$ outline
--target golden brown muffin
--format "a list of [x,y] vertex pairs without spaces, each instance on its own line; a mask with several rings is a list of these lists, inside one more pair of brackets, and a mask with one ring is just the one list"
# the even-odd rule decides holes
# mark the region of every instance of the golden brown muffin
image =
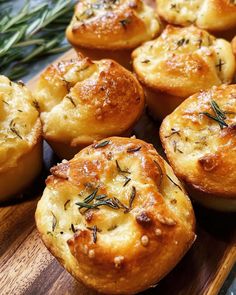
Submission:
[[181,184],[173,173],[172,169],[157,153],[153,146],[137,139],[127,138],[111,137],[88,147],[79,152],[72,160],[63,162],[52,168],[51,173],[46,182],[47,186],[37,207],[36,214],[36,223],[42,239],[49,250],[74,277],[88,286],[106,294],[134,294],[147,288],[157,282],[173,268],[191,246],[195,238],[194,230],[195,220],[191,204]]
[[177,176],[186,182],[190,188],[193,188],[191,196],[196,199],[205,206],[219,210],[226,211],[236,211],[236,127],[236,85],[223,85],[218,87],[214,86],[211,90],[198,93],[185,100],[174,112],[165,118],[161,126],[160,133],[161,138],[167,157]]
[[33,181],[33,180],[39,173],[41,169],[42,163],[41,127],[41,125],[38,112],[35,107],[35,102],[29,90],[24,85],[22,82],[14,83],[10,81],[7,77],[0,76],[0,201],[5,201],[13,197]]
[[200,28],[212,31],[223,31],[231,29],[236,29],[236,2],[233,0],[196,0],[192,1],[180,0],[156,0],[157,6],[157,10],[159,14],[163,19],[169,23],[184,26],[189,26],[190,24],[194,24]]
[[89,58],[82,58],[81,56],[76,59],[65,61],[49,66],[40,77],[37,88],[35,92],[40,108],[43,127],[43,133],[44,137],[60,157],[68,159],[73,157],[80,149],[90,144],[95,140],[99,140],[105,137],[113,135],[125,135],[129,134],[142,113],[144,105],[144,96],[142,88],[134,75],[115,62],[107,59],[92,62]]
[[185,28],[175,27],[168,25],[159,38],[145,43],[136,49],[132,54],[134,69],[139,79],[147,88],[147,102],[151,110],[157,118],[163,118],[172,111],[187,97],[201,90],[207,89],[214,85],[219,85],[223,83],[231,83],[235,68],[235,60],[230,43],[222,39],[217,39],[205,31],[192,26]]
[[155,37],[160,30],[160,25],[153,9],[140,0],[116,0],[112,1],[96,0],[81,0],[76,6],[73,18],[67,29],[66,34],[68,40],[73,45],[81,52],[92,59],[110,58],[114,59],[126,67],[130,67],[130,50],[136,47],[142,43]]

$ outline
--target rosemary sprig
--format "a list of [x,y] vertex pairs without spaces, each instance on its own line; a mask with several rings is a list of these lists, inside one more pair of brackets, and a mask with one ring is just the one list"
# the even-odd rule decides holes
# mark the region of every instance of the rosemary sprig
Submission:
[[0,0],[0,3],[6,3],[0,11],[0,72],[6,75],[11,79],[15,80],[27,74],[30,68],[29,65],[35,59],[45,55],[60,53],[71,47],[67,45],[61,46],[64,39],[64,32],[67,25],[68,25],[73,13],[73,7],[77,0],[58,0],[44,1],[36,6],[31,5],[33,1],[26,0],[21,10],[14,14],[12,13],[14,1],[6,1]]
[[52,223],[52,231],[53,233],[55,229],[57,224],[57,220],[55,215],[51,210],[52,218],[53,216]]
[[199,114],[202,114],[215,121],[219,124],[220,128],[223,129],[223,127],[228,127],[228,125],[225,121],[226,117],[225,112],[221,110],[218,104],[213,100],[210,102],[211,106],[211,107],[215,114],[215,116],[210,114],[211,113],[206,112],[202,112]]
[[95,144],[94,147],[95,149],[107,146],[110,142],[109,139],[108,141],[104,141],[100,143]]
[[167,173],[166,175],[167,177],[170,181],[172,183],[182,191],[183,191],[181,187],[174,181],[173,180]]

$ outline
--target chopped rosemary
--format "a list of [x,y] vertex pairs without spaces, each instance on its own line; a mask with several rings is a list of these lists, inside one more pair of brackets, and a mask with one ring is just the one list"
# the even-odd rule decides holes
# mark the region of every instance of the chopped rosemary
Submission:
[[123,170],[121,169],[119,164],[117,160],[116,161],[116,166],[118,170],[118,172],[123,173],[131,174],[132,173],[127,170]]
[[16,127],[15,126],[16,124],[13,119],[10,123],[10,130],[19,138],[23,140],[23,139]]
[[91,209],[95,208],[95,206],[90,204],[88,204],[84,202],[76,202],[75,204],[79,206],[79,209],[84,208]]
[[146,59],[140,62],[146,64],[150,62],[150,60],[148,59]]
[[93,235],[93,243],[96,243],[97,241],[97,232],[99,231],[96,225],[92,226],[94,227],[87,227],[87,229],[91,230]]
[[74,105],[72,106],[76,107],[76,105],[73,99],[70,95],[67,95],[66,98],[70,100],[70,102]]
[[215,121],[219,124],[220,128],[223,129],[223,127],[228,127],[228,125],[225,121],[226,117],[225,112],[221,110],[217,103],[213,100],[210,102],[211,106],[211,107],[215,114],[215,116],[214,116],[207,112],[203,112],[199,113],[202,114]]
[[102,195],[97,195],[96,198],[96,200],[100,200],[105,198],[108,196],[105,194],[100,194]]
[[64,204],[64,210],[67,210],[67,205],[69,204],[70,200],[67,200]]
[[56,217],[52,211],[51,210],[52,217],[53,215],[52,224],[52,231],[54,232],[55,229],[57,224],[57,220]]
[[139,151],[141,148],[141,146],[140,146],[136,148],[131,148],[127,149],[127,153],[133,153]]
[[178,134],[176,135],[180,136],[180,130],[177,130],[173,128],[171,128],[171,133],[168,135],[164,137],[167,138],[168,138],[174,135],[174,134]]
[[184,44],[188,44],[189,43],[189,39],[181,38],[183,39],[178,40],[177,43],[177,48],[178,48],[184,45]]
[[129,201],[129,207],[127,212],[126,210],[126,213],[131,210],[132,210],[132,205],[136,195],[136,188],[133,186],[132,185],[132,190]]
[[95,149],[107,146],[110,142],[109,139],[108,141],[104,141],[100,143],[96,144],[93,146]]
[[74,234],[76,231],[76,230],[73,223],[71,225],[71,229]]
[[85,204],[86,203],[90,203],[95,197],[98,191],[98,188],[96,189],[88,196],[84,199]]
[[182,191],[183,191],[181,187],[171,179],[171,177],[167,174],[166,173],[167,178],[177,187]]
[[221,73],[222,70],[222,66],[226,63],[223,61],[222,60],[220,57],[218,64],[216,64],[216,68],[218,68]]
[[131,180],[132,179],[126,176],[124,176],[126,180],[125,181],[123,185],[124,188]]
[[125,212],[130,209],[125,205],[118,199],[115,197],[113,199],[115,203],[116,203],[119,208],[121,208],[125,209]]

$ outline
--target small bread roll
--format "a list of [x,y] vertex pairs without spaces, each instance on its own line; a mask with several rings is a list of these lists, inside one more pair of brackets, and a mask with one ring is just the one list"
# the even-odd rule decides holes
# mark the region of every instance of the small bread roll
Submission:
[[147,288],[156,283],[174,267],[190,247],[195,239],[195,222],[194,213],[190,202],[181,184],[173,173],[172,169],[157,153],[153,146],[137,139],[112,137],[103,140],[82,150],[71,161],[64,161],[51,169],[52,175],[48,177],[43,195],[37,206],[36,215],[36,224],[45,245],[67,270],[77,279],[89,287],[106,294],[134,294]]
[[159,38],[145,43],[132,52],[133,66],[135,71],[139,79],[147,88],[147,102],[154,116],[161,119],[172,111],[187,97],[201,90],[207,89],[214,85],[219,85],[223,83],[231,83],[235,69],[235,58],[233,54],[231,44],[223,39],[217,39],[205,31],[192,26],[184,28],[175,27],[168,25]]
[[52,147],[59,157],[69,159],[73,157],[80,149],[94,142],[108,136],[115,135],[120,135],[124,136],[129,134],[142,113],[144,106],[144,96],[142,88],[134,75],[115,62],[107,59],[92,62],[89,58],[82,58],[81,56],[76,59],[65,61],[49,66],[42,74],[38,82],[37,88],[35,92],[40,108],[41,113],[40,115],[43,125],[43,133],[44,137]]
[[76,6],[73,18],[67,29],[66,34],[68,40],[76,49],[92,59],[111,58],[117,61],[126,67],[130,67],[130,50],[138,46],[143,42],[154,38],[160,32],[160,25],[153,9],[140,0],[117,0],[108,2],[100,0],[81,0]]
[[186,182],[191,190],[191,196],[205,206],[211,208],[223,211],[236,211],[236,128],[236,85],[223,85],[218,87],[214,86],[211,90],[198,93],[185,100],[172,114],[165,118],[161,126],[160,133],[161,138],[167,157],[177,176]]
[[14,83],[4,76],[0,76],[0,159],[0,201],[6,201],[22,191],[27,185],[29,185],[40,172],[42,165],[41,122],[40,124],[39,114],[36,108],[37,105],[30,92],[24,85],[22,82]]
[[200,28],[212,31],[223,31],[231,29],[236,29],[236,2],[233,0],[198,0],[194,1],[178,0],[156,0],[157,4],[157,10],[159,14],[163,19],[169,23],[184,26],[189,26],[190,24],[194,24]]

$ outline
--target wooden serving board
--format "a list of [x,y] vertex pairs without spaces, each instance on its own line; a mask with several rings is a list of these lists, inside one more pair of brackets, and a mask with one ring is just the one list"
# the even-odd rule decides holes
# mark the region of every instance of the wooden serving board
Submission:
[[[34,215],[37,202],[44,188],[44,181],[48,173],[48,169],[59,161],[45,143],[44,150],[44,157],[45,167],[42,174],[24,196],[16,201],[0,205],[0,295],[44,295],[48,294],[59,295],[96,295],[96,292],[88,289],[78,282],[64,270],[52,255],[47,250],[40,239],[35,226]],[[236,231],[235,214],[225,214],[212,212],[194,205],[197,221],[197,233],[198,237],[194,245],[174,270],[155,287],[142,293],[146,295],[156,294],[163,295],[216,295],[220,289],[223,283],[236,260]],[[134,131],[137,137],[152,143],[160,151],[160,143],[158,137],[158,123],[153,122],[146,113],[141,119]],[[61,60],[75,57],[75,52],[71,50],[59,59]],[[27,85],[32,89],[37,79],[35,78]],[[152,267],[152,260],[149,265]]]

